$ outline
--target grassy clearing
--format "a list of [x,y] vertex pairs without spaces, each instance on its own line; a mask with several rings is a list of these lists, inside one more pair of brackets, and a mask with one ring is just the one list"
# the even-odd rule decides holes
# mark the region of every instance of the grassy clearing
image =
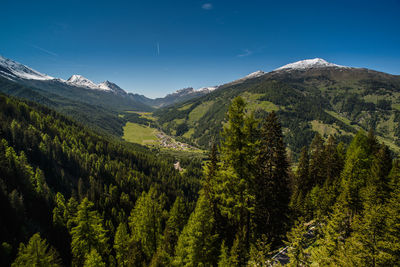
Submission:
[[215,101],[207,101],[209,102],[205,102],[199,105],[195,108],[189,113],[189,118],[188,122],[193,124],[199,120],[204,116],[214,102]]
[[134,123],[128,122],[127,123],[123,128],[124,132],[123,139],[129,142],[136,143],[143,145],[149,145],[156,144],[158,143],[158,139],[156,135],[157,134],[157,130],[153,128],[148,127]]
[[359,127],[351,124],[351,121],[345,117],[340,115],[337,113],[333,111],[325,110],[325,112],[332,116],[341,121],[347,125],[352,126],[350,127],[355,127],[358,131],[359,129]]
[[186,121],[185,118],[181,118],[183,119],[175,119],[172,121],[176,123],[176,125],[178,125],[184,123]]
[[[400,147],[396,145],[393,141],[387,138],[380,136],[376,135],[378,136],[376,136],[379,142],[381,142],[385,143],[388,147],[396,153],[400,153]],[[332,111],[325,110],[326,112],[341,121],[352,127],[358,131],[362,129],[362,128],[356,125],[352,125],[348,119]],[[392,124],[391,126],[389,121],[389,126],[393,127],[393,126]]]
[[310,122],[312,129],[320,134],[321,134],[321,136],[327,137],[330,135],[336,135],[334,134],[343,135],[347,135],[354,136],[354,134],[343,130],[336,124],[335,123],[331,125],[330,124],[326,124],[322,122],[317,120],[314,120]]
[[194,134],[195,130],[194,128],[191,128],[184,134],[183,135],[184,138],[190,139],[190,137]]
[[269,101],[260,101],[259,98],[265,95],[261,94],[255,94],[247,92],[246,92],[241,95],[244,98],[248,104],[248,108],[250,111],[254,111],[258,109],[262,109],[268,112],[281,110],[280,109],[280,107]]
[[377,136],[378,141],[381,142],[385,143],[391,150],[398,154],[400,153],[400,147],[398,146],[393,142],[389,139],[379,136]]
[[395,109],[399,110],[400,112],[400,104],[396,103],[397,104],[392,104],[392,108]]
[[154,121],[157,119],[153,117],[153,113],[151,112],[145,112],[129,111],[124,111],[127,113],[135,113],[140,115],[140,117],[148,119]]
[[326,136],[338,134],[338,130],[336,126],[335,128],[335,125],[330,125],[322,123],[321,121],[314,120],[310,122],[313,130],[318,132],[319,133],[323,136]]
[[183,111],[188,109],[194,104],[188,104],[181,107],[177,109],[180,111]]

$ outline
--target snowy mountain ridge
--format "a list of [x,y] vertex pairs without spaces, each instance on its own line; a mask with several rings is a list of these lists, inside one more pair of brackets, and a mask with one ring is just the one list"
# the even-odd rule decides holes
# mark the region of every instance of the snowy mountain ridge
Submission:
[[0,55],[0,73],[5,75],[8,78],[18,78],[34,80],[50,80],[54,79],[54,78],[45,74],[43,74],[15,61],[5,58]]
[[114,83],[107,81],[97,84],[93,82],[85,77],[81,75],[73,75],[65,82],[67,83],[74,86],[79,87],[85,87],[90,89],[106,91],[111,91],[126,94],[126,92],[117,85]]
[[285,70],[298,69],[303,70],[311,68],[324,68],[328,67],[345,68],[350,68],[348,67],[339,65],[328,62],[326,60],[319,58],[316,58],[312,59],[308,59],[295,62],[285,65],[274,70],[276,71]]
[[86,78],[81,75],[72,75],[68,80],[64,80],[59,78],[55,78],[32,69],[22,64],[7,58],[0,56],[0,75],[8,79],[21,79],[30,80],[49,81],[51,80],[70,85],[87,89],[101,90],[104,91],[117,92],[123,94],[128,94],[117,85],[111,82],[107,81],[97,84]]

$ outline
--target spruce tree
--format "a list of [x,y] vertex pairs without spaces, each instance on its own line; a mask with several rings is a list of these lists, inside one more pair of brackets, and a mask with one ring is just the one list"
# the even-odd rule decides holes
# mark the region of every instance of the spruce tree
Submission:
[[129,244],[130,236],[127,230],[126,224],[122,222],[119,225],[115,234],[114,243],[114,248],[118,265],[119,266],[128,266],[129,248]]
[[[244,239],[240,241],[248,250],[249,248],[252,215],[254,211],[255,199],[255,184],[254,182],[258,131],[257,126],[257,121],[252,114],[246,117],[246,103],[240,96],[233,100],[228,113],[228,121],[223,130],[222,135],[223,139],[220,148],[220,159],[221,163],[216,176],[215,190],[218,203],[218,208],[223,216],[229,221],[230,229],[227,234],[230,239],[240,231],[246,235],[239,235]],[[247,258],[240,258],[241,262],[245,262]],[[241,256],[247,257],[246,254]]]
[[391,153],[389,149],[386,145],[382,145],[378,151],[375,155],[371,165],[371,171],[367,181],[368,192],[366,194],[367,201],[372,204],[383,203],[387,197],[390,192],[390,185],[389,174],[392,168],[392,158]]
[[316,185],[318,185],[322,186],[325,180],[324,159],[325,161],[324,146],[324,142],[320,134],[316,133],[310,145],[310,164],[309,169],[310,175],[311,187],[309,190]]
[[311,241],[306,235],[307,231],[307,227],[304,222],[304,221],[301,217],[287,234],[288,241],[286,243],[288,247],[287,254],[290,259],[289,266],[307,266],[309,260],[306,254],[306,248],[310,245]]
[[343,251],[344,245],[345,240],[349,237],[351,231],[350,218],[350,211],[347,207],[340,203],[336,203],[333,209],[332,213],[327,221],[321,225],[321,233],[318,239],[311,249],[311,256],[310,258],[311,262],[317,266],[338,266],[340,261],[339,257],[338,255],[340,251]]
[[161,239],[161,229],[163,217],[163,208],[164,204],[162,198],[153,186],[148,193],[143,192],[139,199],[137,200],[129,218],[129,225],[131,229],[132,237],[133,240],[141,243],[144,252],[149,260],[156,251],[160,243]]
[[309,155],[307,147],[303,147],[300,156],[299,161],[293,181],[292,188],[293,191],[291,195],[290,206],[296,216],[304,215],[304,199],[306,195],[310,189],[309,172]]
[[177,243],[175,257],[173,264],[175,266],[213,266],[217,264],[218,260],[218,235],[215,230],[215,221],[209,203],[206,198],[203,191],[201,191],[195,209],[191,215],[187,224],[180,235]]
[[61,266],[61,262],[57,253],[54,248],[50,247],[47,243],[46,240],[41,238],[39,233],[35,233],[30,239],[27,245],[25,245],[22,243],[20,244],[17,256],[12,266],[14,267],[25,266],[36,266],[41,267],[54,266]]
[[356,218],[352,223],[352,228],[353,232],[346,242],[345,252],[338,256],[346,260],[347,262],[351,262],[356,266],[385,266],[387,262],[385,258],[384,240],[387,230],[385,224],[386,217],[387,215],[383,205],[379,204],[374,205],[368,205],[368,209],[365,210],[363,215]]
[[366,185],[370,170],[373,157],[371,153],[371,141],[361,130],[353,139],[346,153],[346,159],[343,170],[341,174],[341,194],[338,200],[351,209],[352,216],[361,212],[363,207],[361,191]]
[[391,265],[396,266],[400,266],[400,178],[400,169],[397,161],[396,161],[389,176],[393,179],[391,184],[393,189],[390,195],[390,198],[385,206],[387,216],[385,225],[386,231],[384,234],[385,239],[382,245],[384,249],[385,254],[383,255],[387,266]]
[[285,232],[285,223],[288,219],[289,211],[288,206],[290,197],[288,168],[289,166],[286,155],[286,148],[284,142],[280,123],[275,113],[271,112],[263,123],[260,136],[259,150],[257,154],[256,180],[254,189],[256,205],[255,204],[254,215],[255,231],[258,238],[264,233],[271,239],[279,240]]
[[104,267],[106,266],[102,259],[102,258],[96,250],[97,249],[92,249],[90,253],[86,255],[86,258],[84,264],[85,267]]
[[103,221],[97,211],[93,210],[94,204],[90,202],[86,197],[78,207],[77,215],[74,219],[76,226],[71,229],[71,233],[72,239],[71,245],[73,257],[73,262],[78,265],[82,265],[84,262],[86,256],[94,249],[103,257],[107,256],[108,251],[108,241],[107,232],[103,226]]

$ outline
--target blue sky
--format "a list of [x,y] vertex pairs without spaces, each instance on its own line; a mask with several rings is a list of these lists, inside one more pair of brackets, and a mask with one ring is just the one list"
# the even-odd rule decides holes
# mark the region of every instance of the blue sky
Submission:
[[41,72],[66,79],[73,74],[80,74],[96,82],[107,80],[113,81],[126,90],[154,97],[162,96],[177,89],[190,86],[196,88],[215,85],[234,80],[257,70],[269,71],[288,63],[303,59],[319,57],[336,64],[369,68],[400,75],[400,1],[284,1],[251,0],[211,1],[190,0],[170,1],[163,0],[157,1],[71,1],[55,0],[47,1],[3,0],[1,6],[0,41],[0,54],[29,66]]

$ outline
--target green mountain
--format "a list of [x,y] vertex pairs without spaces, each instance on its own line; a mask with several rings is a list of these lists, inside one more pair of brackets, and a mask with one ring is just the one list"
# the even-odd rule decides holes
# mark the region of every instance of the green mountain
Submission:
[[[190,167],[190,171],[180,174],[173,166],[176,158],[165,154],[160,156],[141,146],[119,141],[106,135],[99,134],[48,108],[33,102],[22,101],[0,93],[0,206],[3,213],[0,220],[0,266],[8,266],[15,258],[20,242],[26,242],[33,234],[38,232],[58,251],[65,266],[71,263],[71,243],[68,231],[76,225],[75,217],[79,202],[91,201],[90,208],[101,212],[101,222],[98,227],[106,227],[105,240],[112,240],[118,225],[126,222],[136,200],[151,187],[162,193],[163,208],[168,209],[178,195],[192,201],[199,187],[199,163],[193,163],[189,166],[185,160],[179,160],[185,168]],[[106,254],[113,245],[111,241],[104,245],[105,250],[100,252]],[[93,235],[91,240],[99,238]],[[72,217],[71,210],[75,210]],[[68,211],[64,210],[68,205]],[[41,257],[41,261],[47,260]]]
[[398,124],[400,120],[400,76],[393,75],[362,68],[351,68],[332,64],[320,59],[302,61],[290,64],[269,73],[261,73],[220,86],[218,89],[207,95],[155,111],[154,114],[158,119],[159,124],[166,133],[177,136],[187,142],[206,148],[222,129],[229,104],[233,98],[240,95],[249,102],[247,109],[254,112],[260,117],[265,117],[267,112],[275,111],[281,120],[286,141],[293,152],[298,155],[302,146],[308,145],[317,131],[324,136],[335,135],[339,140],[348,142],[359,129],[373,129],[379,138],[396,151],[400,152],[400,128]]
[[108,81],[98,84],[94,83],[82,76],[78,75],[74,75],[66,81],[61,79],[54,78],[36,71],[24,65],[9,59],[0,56],[0,92],[20,97],[45,105],[73,118],[91,127],[95,127],[99,130],[119,136],[123,136],[123,128],[127,120],[119,116],[122,111],[152,111],[153,108],[135,99],[134,95],[126,92],[117,85]]
[[182,102],[202,96],[207,94],[211,92],[218,87],[209,87],[201,88],[196,90],[191,87],[187,87],[189,88],[184,88],[176,91],[176,92],[166,95],[165,97],[152,99],[146,97],[142,95],[134,94],[135,100],[155,108],[160,108]]

